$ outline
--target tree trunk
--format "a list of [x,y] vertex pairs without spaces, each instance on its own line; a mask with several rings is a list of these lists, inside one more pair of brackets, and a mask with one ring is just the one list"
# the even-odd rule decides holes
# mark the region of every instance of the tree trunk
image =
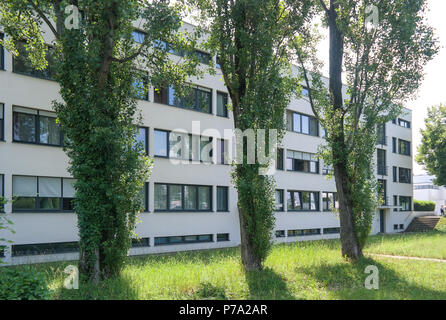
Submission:
[[342,256],[352,260],[356,260],[362,256],[362,249],[357,239],[354,226],[354,211],[351,193],[349,186],[347,151],[345,139],[344,117],[341,115],[344,107],[342,92],[342,72],[344,41],[343,36],[336,23],[338,5],[337,0],[331,0],[329,9],[327,13],[330,39],[329,58],[329,70],[330,74],[329,85],[332,106],[337,112],[333,118],[335,131],[331,137],[334,146],[332,152],[334,167],[334,172],[339,202],[341,237]]
[[241,256],[242,264],[246,271],[258,271],[262,270],[262,263],[260,258],[255,253],[252,243],[251,238],[247,231],[247,227],[244,214],[242,208],[238,207],[239,211],[240,232],[241,238]]

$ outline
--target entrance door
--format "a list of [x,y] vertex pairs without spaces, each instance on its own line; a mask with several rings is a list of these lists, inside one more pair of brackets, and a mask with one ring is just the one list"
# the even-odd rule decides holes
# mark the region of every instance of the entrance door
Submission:
[[381,209],[380,210],[380,233],[385,233],[385,210]]

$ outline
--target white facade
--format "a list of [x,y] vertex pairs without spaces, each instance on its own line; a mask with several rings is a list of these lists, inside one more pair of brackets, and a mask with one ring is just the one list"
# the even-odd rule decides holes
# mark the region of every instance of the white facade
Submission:
[[[142,213],[136,231],[141,238],[148,238],[146,245],[131,249],[131,254],[142,254],[238,246],[240,241],[236,191],[231,184],[230,166],[223,164],[187,164],[173,165],[169,159],[155,156],[154,167],[148,186],[148,212]],[[67,171],[68,159],[61,147],[15,141],[13,134],[14,119],[13,112],[19,107],[52,112],[51,101],[60,99],[56,82],[14,72],[11,53],[4,52],[4,70],[0,71],[0,102],[4,107],[3,125],[4,139],[0,143],[0,179],[3,178],[3,194],[9,200],[13,195],[13,176],[70,178]],[[334,228],[339,228],[339,219],[333,212],[323,210],[323,192],[336,192],[335,183],[323,174],[323,164],[319,163],[317,173],[294,172],[286,170],[291,161],[286,161],[288,150],[313,154],[317,153],[318,147],[323,141],[319,124],[316,136],[288,130],[282,143],[284,170],[279,170],[275,175],[278,189],[283,190],[283,211],[276,212],[276,229],[279,235],[283,233],[284,237],[276,237],[277,242],[288,242],[339,237]],[[78,241],[78,233],[75,213],[61,210],[14,210],[12,204],[8,203],[5,208],[6,215],[13,223],[14,234],[3,232],[0,236],[14,241],[5,254],[6,262],[14,264],[77,258],[77,253],[66,253],[39,255],[35,249],[31,256],[19,252],[20,245],[40,245]],[[384,144],[376,146],[385,151],[385,170],[377,177],[386,181],[386,194],[388,201],[374,219],[373,233],[384,232],[390,233],[403,231],[413,219],[412,204],[413,194],[411,181],[407,183],[392,182],[393,167],[412,170],[412,151],[407,155],[398,154],[398,139],[408,141],[411,146],[412,129],[400,126],[397,119],[396,124],[390,122],[386,124]],[[207,129],[218,130],[222,135],[224,130],[233,128],[232,114],[227,117],[217,116],[217,92],[227,92],[221,77],[221,73],[217,68],[217,75],[195,80],[191,79],[191,83],[212,90],[212,113],[204,113],[155,102],[154,89],[150,89],[148,100],[138,100],[139,109],[143,116],[143,126],[148,128],[149,155],[154,156],[155,151],[154,136],[156,129],[167,130],[183,129],[191,133],[194,120],[199,122],[203,136],[214,136],[203,132]],[[202,185],[212,187],[211,209],[203,211],[162,212],[155,210],[155,183]],[[301,197],[310,199],[307,206],[302,204],[303,211],[290,211],[287,204],[288,194],[290,190],[308,192]],[[173,244],[159,244],[166,238],[155,240],[160,237],[187,236],[192,235],[211,235],[208,242],[189,242],[174,244],[180,238],[171,238]],[[305,97],[299,100],[293,100],[288,107],[288,111],[311,116],[312,112],[308,101]],[[221,212],[217,211],[217,186],[228,187],[228,210]],[[406,212],[394,211],[401,203],[394,205],[393,196],[411,198]],[[407,109],[401,118],[411,123],[411,112]],[[229,234],[227,241],[217,241],[219,234]],[[393,152],[393,138],[397,138],[396,153]],[[310,200],[318,194],[317,204]]]
[[435,212],[439,216],[441,213],[441,207],[442,205],[446,206],[446,187],[442,186],[438,186],[433,183],[435,176],[425,175],[415,175],[414,178],[414,198],[417,200],[428,201],[432,201],[436,203]]

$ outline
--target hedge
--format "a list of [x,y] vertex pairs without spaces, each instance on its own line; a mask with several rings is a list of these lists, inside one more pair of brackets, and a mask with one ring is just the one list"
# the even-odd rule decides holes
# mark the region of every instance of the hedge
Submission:
[[414,210],[417,211],[434,211],[435,209],[436,203],[432,201],[428,201],[414,200]]

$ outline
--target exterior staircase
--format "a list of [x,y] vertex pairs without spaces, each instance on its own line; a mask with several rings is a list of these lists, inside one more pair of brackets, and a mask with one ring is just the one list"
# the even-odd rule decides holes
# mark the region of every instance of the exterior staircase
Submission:
[[423,216],[419,217],[415,217],[405,231],[406,232],[425,232],[434,230],[441,217],[437,216]]

